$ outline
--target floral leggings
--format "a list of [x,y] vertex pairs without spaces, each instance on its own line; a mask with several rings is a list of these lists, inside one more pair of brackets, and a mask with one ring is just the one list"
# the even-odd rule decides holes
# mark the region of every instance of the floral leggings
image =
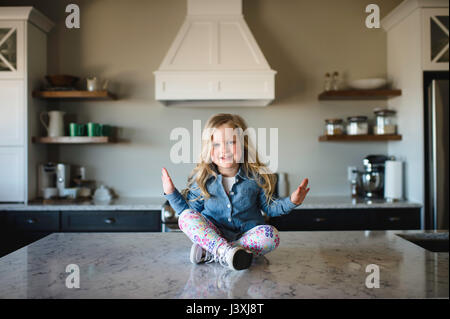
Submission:
[[233,247],[238,246],[250,251],[256,255],[261,256],[268,253],[278,247],[280,241],[277,229],[270,225],[259,225],[245,232],[238,240],[229,243],[226,239],[221,236],[220,230],[200,213],[193,210],[185,210],[179,217],[178,222],[180,229],[190,238],[192,242],[200,246],[211,253],[213,253],[218,246],[222,244],[229,245]]

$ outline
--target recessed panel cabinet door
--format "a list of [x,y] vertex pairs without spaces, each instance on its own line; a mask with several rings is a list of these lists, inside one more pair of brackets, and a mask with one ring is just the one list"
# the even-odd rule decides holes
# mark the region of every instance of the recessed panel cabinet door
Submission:
[[25,202],[25,190],[24,171],[25,167],[24,158],[24,147],[0,147],[0,202]]
[[25,144],[24,137],[25,114],[24,101],[24,88],[22,80],[0,80],[0,146],[22,146]]

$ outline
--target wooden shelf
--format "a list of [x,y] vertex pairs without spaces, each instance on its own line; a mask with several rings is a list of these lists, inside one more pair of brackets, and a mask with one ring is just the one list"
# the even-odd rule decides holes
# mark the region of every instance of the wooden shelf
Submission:
[[108,91],[86,91],[72,90],[70,91],[33,91],[32,96],[36,98],[47,99],[66,99],[87,100],[116,100],[118,96]]
[[319,100],[385,100],[389,98],[400,96],[402,94],[402,90],[384,89],[380,89],[376,90],[346,90],[330,91],[322,92],[318,97]]
[[101,136],[97,137],[79,136],[75,137],[67,136],[63,136],[59,137],[32,137],[32,143],[51,144],[101,144],[112,143],[114,142],[111,137]]
[[325,135],[319,137],[319,141],[321,142],[332,141],[344,141],[342,142],[349,141],[390,141],[390,140],[394,141],[398,141],[402,139],[402,135]]

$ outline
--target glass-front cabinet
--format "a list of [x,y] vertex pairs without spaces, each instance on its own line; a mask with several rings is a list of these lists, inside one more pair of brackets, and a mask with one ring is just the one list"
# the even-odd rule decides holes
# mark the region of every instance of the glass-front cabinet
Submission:
[[14,22],[0,21],[0,78],[14,78],[23,76],[24,61],[23,60],[23,24],[19,22]]
[[41,163],[47,161],[47,154],[31,143],[31,139],[36,133],[39,126],[39,113],[45,109],[45,105],[31,98],[31,91],[39,87],[47,72],[47,34],[53,26],[53,22],[37,10],[30,6],[0,6],[0,203],[25,203],[36,196],[37,191],[36,176],[36,167]]
[[422,17],[423,37],[423,70],[448,70],[449,66],[449,13],[448,8],[435,8],[431,9],[423,9]]

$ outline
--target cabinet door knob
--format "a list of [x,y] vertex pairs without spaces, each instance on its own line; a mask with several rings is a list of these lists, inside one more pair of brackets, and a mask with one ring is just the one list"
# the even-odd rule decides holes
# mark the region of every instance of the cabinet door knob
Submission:
[[29,224],[34,224],[38,221],[34,218],[29,218],[25,221]]
[[400,217],[389,217],[388,220],[392,222],[399,221],[400,219]]
[[318,217],[313,220],[316,222],[323,222],[327,219],[326,218],[322,218]]
[[115,219],[113,218],[107,218],[103,221],[107,224],[111,224],[115,223]]

